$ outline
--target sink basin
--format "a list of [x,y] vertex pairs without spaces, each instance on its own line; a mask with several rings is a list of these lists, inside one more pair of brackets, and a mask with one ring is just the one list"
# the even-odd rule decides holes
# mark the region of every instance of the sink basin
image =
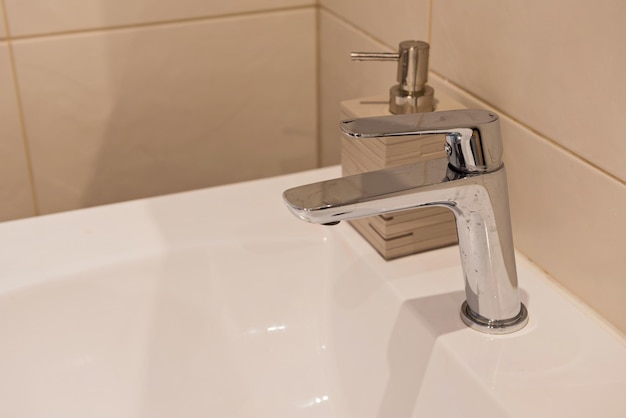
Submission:
[[492,337],[466,328],[458,313],[465,294],[457,247],[452,247],[386,262],[347,224],[327,227],[297,221],[283,206],[281,194],[285,188],[338,176],[339,168],[333,167],[304,173],[0,224],[0,417],[339,417],[626,417],[626,346],[623,340],[560,289],[533,264],[517,253],[522,298],[530,313],[530,323],[518,333]]

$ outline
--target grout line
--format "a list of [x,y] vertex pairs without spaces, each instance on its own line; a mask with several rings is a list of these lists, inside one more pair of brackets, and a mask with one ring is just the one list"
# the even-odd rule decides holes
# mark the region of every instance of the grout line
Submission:
[[4,26],[4,33],[0,33],[0,41],[8,41],[9,39],[9,33],[8,20],[6,7],[4,3],[4,0],[0,0],[0,13],[2,13],[2,20],[1,22]]
[[316,1],[315,14],[315,89],[316,111],[316,164],[317,168],[321,168],[324,161],[322,153],[324,148],[322,142],[322,117],[321,94],[321,23],[321,12],[318,1]]
[[17,68],[14,55],[12,41],[9,35],[9,25],[6,7],[4,0],[0,0],[0,8],[2,9],[3,17],[3,21],[8,36],[6,40],[12,76],[12,80],[16,99],[16,104],[18,109],[20,126],[22,135],[22,143],[25,155],[31,194],[35,216],[40,215],[41,213],[36,191],[34,176],[34,170],[27,134],[24,114],[19,85],[17,77]]
[[429,0],[428,20],[427,41],[430,44],[428,45],[432,44],[432,40],[433,20],[433,14],[434,0]]
[[380,44],[384,47],[388,48],[392,51],[397,51],[397,46],[391,46],[382,40],[374,36],[373,35],[342,16],[322,5],[320,5],[320,10],[324,11],[352,29],[356,31],[360,34],[367,37],[372,40]]
[[461,86],[448,79],[441,74],[431,69],[429,72],[439,78],[442,83],[447,84],[458,90],[463,94],[467,96],[472,100],[479,102],[487,108],[493,109],[498,114],[509,119],[514,123],[520,126],[564,152],[583,163],[597,170],[605,175],[621,184],[626,186],[626,180],[622,179],[570,149],[552,139],[545,134],[532,127],[506,112],[502,109],[466,90]]
[[[89,34],[120,31],[131,29],[149,28],[154,27],[175,25],[183,23],[192,23],[232,18],[252,16],[267,15],[279,12],[285,12],[312,9],[317,9],[316,4],[307,4],[298,6],[273,8],[239,12],[183,18],[176,19],[124,24],[91,28],[46,32],[42,33],[12,36],[8,33],[8,39],[17,41],[55,37],[80,34]],[[7,19],[5,12],[5,20]]]

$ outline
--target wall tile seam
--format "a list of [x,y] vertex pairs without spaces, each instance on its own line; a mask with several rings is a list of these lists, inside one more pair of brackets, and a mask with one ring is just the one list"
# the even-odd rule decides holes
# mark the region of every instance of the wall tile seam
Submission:
[[[41,214],[37,196],[36,187],[34,177],[34,172],[27,133],[19,83],[17,73],[17,68],[14,55],[12,42],[10,38],[0,42],[6,43],[9,58],[11,75],[11,83],[13,87],[18,114],[22,145],[26,161],[28,176],[28,181],[33,207],[34,217]],[[6,8],[4,0],[0,0],[0,10],[3,14],[5,28],[8,28],[8,20],[6,12]]]
[[621,341],[626,347],[626,332],[623,331],[607,318],[603,316],[595,309],[578,295],[572,291],[566,286],[533,260],[531,257],[516,248],[516,250],[522,254],[540,270],[545,275],[547,284],[562,295],[572,304],[594,320],[606,331],[610,333],[613,337]]
[[429,72],[431,76],[435,76],[440,79],[440,82],[452,86],[479,103],[487,109],[491,109],[499,115],[507,118],[514,123],[527,130],[534,135],[569,155],[580,163],[587,165],[591,168],[596,170],[610,179],[626,187],[626,180],[622,179],[615,175],[609,172],[570,149],[559,143],[545,134],[513,116],[497,106],[476,95],[450,80],[441,74],[431,68]]
[[430,44],[432,44],[432,38],[433,20],[433,16],[434,0],[429,0],[428,11],[428,16],[427,41]]
[[9,20],[6,10],[4,15],[6,30],[6,36],[5,40],[17,41],[52,38],[70,35],[92,34],[113,32],[127,30],[166,26],[183,24],[224,20],[232,18],[244,17],[263,16],[277,13],[294,11],[307,10],[315,11],[317,7],[314,2],[306,5],[253,10],[242,12],[228,13],[213,15],[207,15],[176,19],[117,25],[71,30],[39,33],[13,36],[10,33]]
[[364,36],[368,38],[372,41],[379,44],[384,48],[388,48],[390,52],[397,51],[397,46],[391,46],[365,29],[361,27],[357,24],[351,21],[347,18],[339,14],[333,10],[326,7],[322,4],[320,4],[319,9],[324,12],[338,20],[353,30]]
[[0,41],[2,41],[7,40],[9,35],[8,26],[8,20],[6,6],[4,0],[0,0],[0,12],[2,19],[1,23],[4,27],[4,32],[0,33]]
[[314,54],[315,76],[315,104],[316,114],[315,118],[316,128],[316,133],[315,137],[316,143],[316,167],[320,169],[323,165],[322,156],[323,149],[322,132],[322,122],[321,77],[322,70],[321,67],[321,16],[321,10],[319,0],[315,0],[315,4],[314,19],[315,19],[314,26],[315,30],[314,37]]

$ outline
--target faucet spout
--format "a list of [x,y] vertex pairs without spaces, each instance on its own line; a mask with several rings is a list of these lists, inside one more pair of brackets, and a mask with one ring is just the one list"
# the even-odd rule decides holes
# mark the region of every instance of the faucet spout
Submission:
[[324,224],[334,224],[341,221],[412,209],[424,206],[448,206],[452,204],[447,193],[442,192],[442,184],[454,180],[449,171],[447,157],[420,163],[348,176],[302,186],[287,190],[283,194],[284,200],[289,210],[300,219],[313,223]]
[[[509,333],[522,328],[527,322],[527,312],[519,297],[509,211],[506,172],[498,154],[501,149],[497,116],[483,111],[454,111],[425,114],[430,118],[426,126],[419,126],[420,117],[415,115],[402,115],[379,118],[369,118],[344,122],[352,125],[356,122],[374,131],[373,137],[405,134],[415,136],[430,133],[446,133],[449,157],[405,166],[359,174],[293,188],[284,192],[283,197],[288,209],[301,219],[318,224],[334,224],[341,221],[428,206],[440,206],[451,210],[455,215],[461,261],[465,277],[466,300],[461,309],[461,316],[465,323],[477,330],[494,334]],[[354,132],[344,126],[343,130],[352,136],[365,136],[360,132]],[[498,135],[485,141],[485,132]],[[487,130],[480,123],[490,124]],[[405,125],[398,130],[398,122]]]

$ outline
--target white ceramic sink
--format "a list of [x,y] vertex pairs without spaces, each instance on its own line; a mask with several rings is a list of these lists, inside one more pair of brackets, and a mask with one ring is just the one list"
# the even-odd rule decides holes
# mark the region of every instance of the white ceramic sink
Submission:
[[451,247],[386,263],[348,224],[327,227],[299,222],[282,204],[283,189],[339,175],[337,167],[288,176],[0,224],[0,417],[285,417],[382,417],[626,417],[626,349],[623,341],[555,286],[540,270],[518,254],[518,268],[523,300],[530,312],[530,325],[516,334],[492,337],[464,327],[458,312],[465,295],[457,248]]

